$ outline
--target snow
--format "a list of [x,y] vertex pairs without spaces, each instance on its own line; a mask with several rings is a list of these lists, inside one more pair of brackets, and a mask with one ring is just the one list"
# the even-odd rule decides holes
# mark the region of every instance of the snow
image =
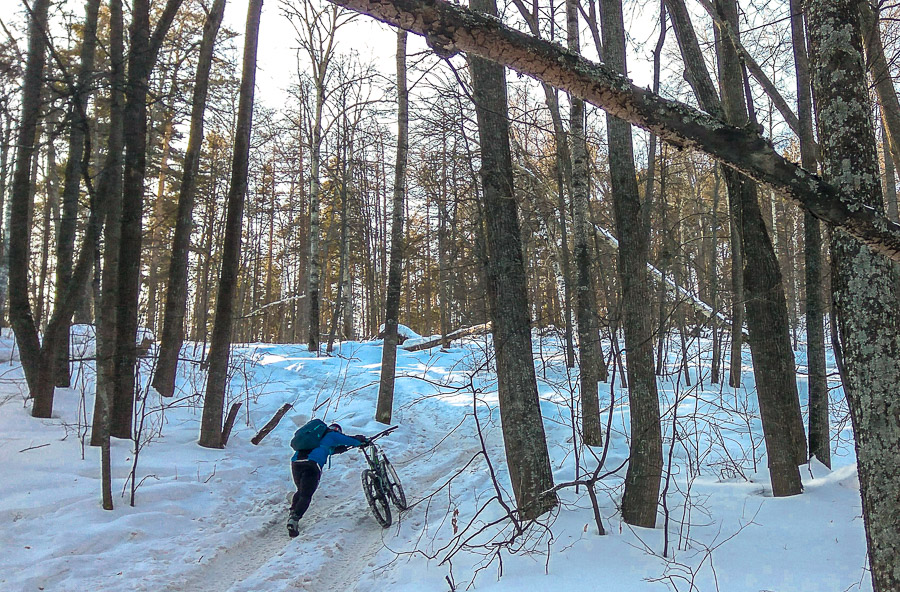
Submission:
[[[504,466],[495,377],[486,336],[462,340],[448,351],[399,352],[393,422],[401,428],[379,441],[398,471],[412,505],[389,529],[381,529],[369,512],[359,482],[364,460],[357,450],[333,458],[296,539],[288,539],[284,525],[292,489],[289,440],[296,424],[311,416],[342,423],[346,432],[372,434],[385,428],[373,420],[382,342],[343,342],[333,357],[313,357],[304,346],[253,344],[235,347],[230,399],[244,402],[226,450],[210,450],[197,446],[203,376],[196,363],[180,370],[175,398],[163,399],[150,389],[136,407],[144,415],[134,508],[129,505],[133,442],[112,441],[114,511],[100,508],[99,452],[89,446],[93,361],[75,364],[73,389],[57,389],[52,420],[33,419],[9,333],[0,336],[0,466],[7,477],[0,484],[0,590],[209,591],[230,592],[307,590],[404,591],[467,589],[501,592],[554,589],[640,591],[693,590],[771,591],[871,590],[853,449],[840,388],[833,388],[833,471],[814,461],[802,469],[805,493],[791,498],[773,498],[768,481],[748,350],[744,352],[744,388],[736,390],[708,383],[708,341],[691,342],[691,387],[678,372],[678,339],[667,348],[668,374],[659,381],[667,461],[673,423],[677,425],[665,522],[662,510],[655,529],[633,528],[621,522],[615,505],[621,498],[624,468],[598,482],[597,493],[606,536],[598,536],[586,489],[560,491],[561,506],[507,546],[512,530],[508,522],[485,526],[505,515],[497,495],[508,503],[512,492]],[[535,350],[542,409],[556,483],[575,479],[570,402],[577,379],[566,371],[558,342],[547,336]],[[615,395],[608,456],[602,472],[615,470],[628,457],[627,391],[601,383],[601,404],[607,411],[611,392]],[[249,440],[285,401],[295,409],[258,447]],[[597,466],[591,451],[579,449],[583,473]],[[481,450],[478,425],[497,480],[496,490]],[[181,356],[198,360],[201,349],[188,343]],[[138,377],[146,384],[150,362],[142,359]],[[796,352],[798,368],[805,371],[805,352]],[[806,380],[800,374],[798,384],[805,404]]]
[[[397,327],[397,331],[398,335],[404,339],[420,339],[423,337],[409,327],[403,324],[398,323]],[[385,329],[385,325],[381,324],[379,327],[379,335],[384,333]]]

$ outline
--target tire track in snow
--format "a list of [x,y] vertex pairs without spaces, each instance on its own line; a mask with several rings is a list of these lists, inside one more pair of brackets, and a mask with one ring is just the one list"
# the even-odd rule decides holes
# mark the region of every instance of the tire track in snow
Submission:
[[[364,499],[353,499],[334,507],[324,516],[311,516],[307,529],[301,528],[301,537],[306,537],[310,542],[300,547],[304,553],[315,553],[320,559],[318,568],[299,577],[295,583],[299,590],[338,590],[350,592],[356,590],[362,575],[371,570],[376,556],[383,547],[383,533],[388,531],[376,523]],[[322,545],[320,541],[330,541]],[[316,549],[306,549],[314,545]]]
[[184,579],[170,585],[162,590],[173,592],[185,590],[196,592],[223,592],[231,589],[251,576],[274,558],[285,553],[289,540],[279,527],[283,526],[280,519],[272,518],[265,523],[263,527],[253,531],[247,531],[236,544],[226,547],[219,547],[211,558],[191,573]]

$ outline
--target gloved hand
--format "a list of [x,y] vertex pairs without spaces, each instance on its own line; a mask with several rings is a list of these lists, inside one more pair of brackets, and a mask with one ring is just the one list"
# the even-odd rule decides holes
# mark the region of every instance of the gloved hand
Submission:
[[342,446],[336,446],[333,450],[333,454],[341,454],[350,449],[348,448],[350,447],[341,445]]
[[352,437],[360,441],[361,442],[361,446],[365,446],[370,444],[372,442],[364,435],[353,435]]

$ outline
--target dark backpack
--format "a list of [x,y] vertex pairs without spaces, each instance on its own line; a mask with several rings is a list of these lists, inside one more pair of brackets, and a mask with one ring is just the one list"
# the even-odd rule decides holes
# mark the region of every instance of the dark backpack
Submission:
[[309,452],[318,447],[322,439],[328,430],[328,426],[320,419],[313,419],[308,422],[298,429],[293,436],[291,442],[291,447],[296,451],[300,452],[300,456],[306,456]]

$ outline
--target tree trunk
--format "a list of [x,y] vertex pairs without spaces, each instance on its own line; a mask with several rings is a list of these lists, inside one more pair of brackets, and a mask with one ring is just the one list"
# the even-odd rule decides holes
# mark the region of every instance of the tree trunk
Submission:
[[324,96],[324,71],[316,80],[316,89],[315,110],[310,145],[310,189],[309,262],[308,301],[309,310],[308,325],[308,350],[318,355],[320,336],[320,313],[319,290],[321,271],[321,265],[319,249],[320,236],[319,207],[320,184],[319,173],[321,153],[322,115]]
[[251,0],[248,7],[242,74],[235,140],[232,161],[232,175],[228,196],[224,243],[214,325],[208,360],[209,370],[203,410],[199,445],[210,448],[222,448],[222,425],[228,374],[228,365],[234,310],[234,301],[240,263],[241,235],[244,200],[248,184],[249,153],[254,97],[258,39],[262,0]]
[[[863,512],[873,584],[876,592],[900,590],[900,513],[897,506],[897,493],[900,489],[897,443],[900,439],[900,400],[897,396],[897,385],[900,381],[900,318],[896,312],[900,306],[894,288],[891,265],[842,231],[836,229],[831,238],[832,259],[836,273],[831,280],[843,348],[845,380],[844,385],[856,439],[856,450]],[[854,198],[848,206],[869,207],[882,214],[884,206],[879,182],[875,138],[870,119],[870,108],[856,3],[852,0],[812,0],[807,6],[807,24],[825,177]]]
[[[49,297],[45,299],[45,289],[48,277],[51,235],[53,234],[53,225],[54,211],[58,212],[59,202],[59,179],[57,170],[56,151],[55,141],[52,135],[48,135],[46,149],[46,174],[44,179],[45,197],[43,206],[40,263],[38,278],[37,301],[35,307],[35,324],[43,331],[46,321],[45,304]],[[47,115],[47,126],[51,133],[58,123],[58,113],[52,112]],[[58,381],[54,377],[54,384]],[[55,374],[56,367],[52,370]]]
[[6,199],[8,183],[8,158],[11,146],[12,136],[12,115],[7,113],[5,118],[6,122],[2,137],[0,141],[0,203],[0,243],[0,328],[6,327],[6,309],[8,292],[9,268],[8,249],[9,251],[10,211],[11,199]]
[[[743,260],[744,302],[759,405],[774,496],[798,495],[802,490],[798,466],[807,460],[805,439],[796,384],[793,354],[790,341],[789,324],[781,272],[760,208],[756,183],[729,170],[726,181],[739,209],[739,230]],[[755,119],[746,95],[739,57],[732,44],[722,39],[724,35],[719,33],[717,46],[722,102],[726,120],[735,125],[755,124]],[[737,5],[734,0],[720,0],[718,6],[724,20],[738,35]]]
[[124,47],[124,30],[122,12],[122,0],[110,0],[110,70],[109,77],[111,92],[109,129],[103,173],[98,184],[98,193],[106,208],[106,217],[100,299],[97,313],[96,356],[97,377],[91,440],[91,445],[107,449],[110,435],[110,418],[115,380],[115,330],[117,318],[118,286],[118,249],[121,219],[123,126],[124,97],[122,91],[125,80]]
[[[555,495],[544,493],[553,487],[553,479],[541,415],[532,353],[531,332],[519,226],[513,190],[513,176],[509,140],[505,70],[497,64],[472,55],[468,58],[481,147],[481,179],[488,258],[486,271],[490,309],[493,320],[493,342],[496,359],[501,420],[510,478],[520,516],[527,520],[541,515],[556,505]],[[472,9],[497,17],[495,0],[471,0]]]
[[[809,420],[809,454],[816,457],[827,466],[831,467],[830,448],[829,394],[827,384],[824,326],[824,307],[822,274],[822,241],[819,221],[804,211],[804,234],[806,298],[806,312]],[[800,135],[801,165],[808,170],[817,170],[817,158],[813,127],[811,82],[803,13],[803,7],[800,0],[791,0],[791,31],[797,83],[798,111]]]
[[184,324],[187,301],[188,258],[190,247],[190,239],[193,227],[193,212],[195,200],[197,174],[204,135],[203,122],[209,84],[209,77],[216,37],[223,18],[226,0],[215,0],[204,26],[192,99],[191,121],[188,144],[184,159],[182,179],[179,191],[177,216],[170,260],[165,310],[157,365],[153,381],[154,388],[163,396],[170,397],[174,394],[178,358],[184,339]]
[[150,0],[134,0],[132,8],[132,21],[129,28],[128,81],[125,87],[125,107],[123,113],[123,134],[125,151],[119,248],[117,313],[115,323],[116,348],[115,361],[115,386],[111,409],[110,435],[121,438],[131,438],[137,352],[135,345],[138,322],[138,309],[141,281],[141,255],[144,184],[146,169],[147,101],[150,74],[157,60],[158,52],[182,0],[169,0],[152,34],[149,20]]
[[53,368],[41,368],[41,347],[29,300],[28,267],[30,256],[29,233],[29,213],[33,205],[31,165],[36,149],[38,123],[41,107],[41,87],[45,63],[46,45],[45,34],[47,27],[49,0],[35,0],[32,6],[28,29],[29,44],[22,86],[21,113],[16,146],[12,188],[10,199],[9,252],[9,315],[19,349],[23,369],[33,401],[32,413],[34,417],[50,418],[52,411],[54,384],[44,376]]
[[[625,490],[622,502],[622,518],[629,524],[650,528],[655,527],[662,466],[662,447],[659,405],[652,352],[651,297],[646,271],[649,247],[649,233],[645,226],[635,172],[630,124],[607,114],[607,134],[609,150],[609,163],[613,208],[619,242],[618,259],[618,275],[621,286],[624,331],[629,392],[631,436],[630,458],[625,480]],[[601,0],[603,55],[605,63],[626,75],[625,38],[621,0]]]
[[[602,434],[598,390],[599,381],[606,378],[600,338],[597,299],[593,280],[591,263],[588,182],[588,156],[584,133],[584,101],[574,96],[570,100],[571,177],[574,239],[574,255],[576,267],[576,316],[580,357],[580,380],[581,432],[584,443],[591,446],[602,446]],[[568,50],[578,53],[580,49],[578,29],[578,10],[576,0],[566,0]]]
[[[760,410],[762,416],[774,494],[778,496],[800,493],[801,488],[798,464],[805,461],[805,443],[795,382],[786,306],[778,264],[764,224],[758,202],[755,183],[728,168],[724,173],[731,209],[733,314],[730,385],[736,388],[740,383],[741,309],[746,305],[752,355],[756,376]],[[747,124],[748,116],[740,64],[733,45],[716,37],[723,99],[721,104],[710,92],[712,82],[703,64],[696,38],[688,31],[692,28],[679,0],[667,0],[667,5],[677,7],[672,16],[681,48],[692,57],[684,61],[691,70],[690,79],[702,108],[713,113],[724,112],[726,119],[737,126]],[[737,7],[727,0],[719,4],[725,22],[737,31]]]
[[[64,175],[64,182],[62,196],[62,210],[59,225],[57,246],[56,301],[60,299],[65,286],[70,281],[74,256],[75,237],[82,172],[82,165],[85,137],[89,131],[87,122],[80,117],[80,109],[76,107],[71,110],[73,121],[70,130],[68,146],[68,158]],[[76,85],[77,100],[82,108],[86,106],[90,91],[91,77],[94,73],[95,52],[97,39],[97,25],[100,0],[88,0],[85,4],[85,23],[83,29],[79,71]],[[55,372],[57,386],[68,387],[70,382],[69,359],[69,339],[57,350]],[[81,293],[87,295],[87,289]]]
[[712,345],[711,374],[710,379],[713,384],[719,384],[721,380],[720,374],[721,364],[720,335],[718,317],[719,306],[718,281],[718,216],[720,189],[719,165],[714,165],[714,174],[713,197],[708,226],[711,234],[710,247],[708,252],[709,260],[708,264],[710,283],[710,305],[713,310],[713,314],[710,318],[710,327],[712,335]]
[[387,424],[391,423],[398,336],[397,332],[400,301],[403,255],[403,214],[406,188],[406,172],[408,157],[408,98],[406,60],[407,32],[398,29],[396,62],[397,68],[398,108],[398,135],[392,212],[390,257],[385,319],[384,340],[380,380],[375,420]]

